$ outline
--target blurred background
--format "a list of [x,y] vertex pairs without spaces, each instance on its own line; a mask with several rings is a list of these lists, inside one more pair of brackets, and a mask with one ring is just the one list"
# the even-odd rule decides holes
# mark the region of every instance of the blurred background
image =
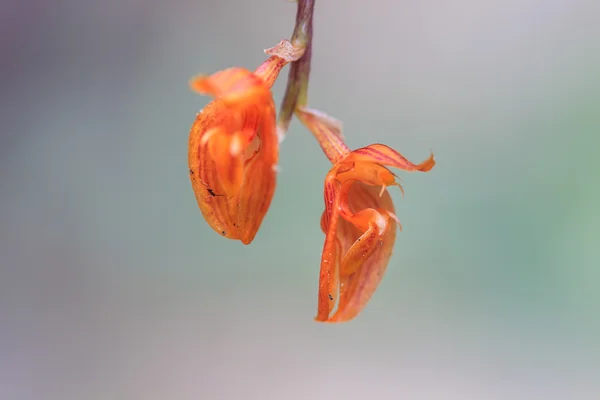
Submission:
[[[406,196],[392,190],[404,231],[400,234],[385,278],[364,312],[349,324],[329,325],[314,323],[320,257],[324,236],[319,228],[323,181],[329,166],[314,139],[296,120],[281,148],[281,167],[275,199],[259,233],[250,247],[218,236],[205,223],[195,201],[187,173],[187,139],[192,120],[209,99],[190,92],[188,78],[236,65],[253,69],[265,59],[262,50],[291,35],[297,6],[282,0],[163,1],[107,0],[103,2],[4,0],[0,11],[0,400],[81,399],[600,399],[600,194],[597,152],[600,148],[600,2],[591,0],[317,1],[310,105],[343,120],[348,144],[354,148],[377,142],[387,143],[417,163],[434,151],[438,165],[429,173],[402,174]],[[287,67],[273,90],[277,104],[282,99]]]

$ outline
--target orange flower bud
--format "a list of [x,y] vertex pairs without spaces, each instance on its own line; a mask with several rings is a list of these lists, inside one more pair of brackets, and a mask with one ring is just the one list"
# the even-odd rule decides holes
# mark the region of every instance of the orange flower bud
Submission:
[[270,89],[282,68],[289,62],[301,57],[303,50],[295,47],[283,40],[279,45],[267,50],[272,56],[253,72],[240,68],[230,68],[208,76],[199,76],[192,80],[191,87],[198,92],[216,97],[197,116],[191,128],[189,139],[188,160],[191,183],[200,209],[208,224],[222,236],[248,244],[253,240],[270,205],[276,185],[276,169],[278,158],[278,140],[276,132],[275,106]]

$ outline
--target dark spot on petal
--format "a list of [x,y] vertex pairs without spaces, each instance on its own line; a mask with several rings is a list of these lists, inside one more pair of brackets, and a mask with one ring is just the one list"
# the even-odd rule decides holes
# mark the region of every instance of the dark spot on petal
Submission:
[[222,231],[222,235],[225,236],[226,235],[226,231]]
[[222,194],[216,194],[211,188],[207,188],[208,193],[212,196],[214,197],[219,196],[225,196]]
[[189,169],[189,174],[192,175],[194,174],[194,171],[191,169]]
[[333,300],[333,296],[330,294],[328,294],[329,298],[329,300]]

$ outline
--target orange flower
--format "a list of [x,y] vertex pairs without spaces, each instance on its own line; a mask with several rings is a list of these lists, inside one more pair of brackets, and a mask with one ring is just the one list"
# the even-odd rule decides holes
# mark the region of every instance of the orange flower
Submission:
[[[395,214],[393,202],[386,188],[390,186],[401,186],[396,181],[395,176],[387,167],[393,167],[408,171],[430,171],[435,164],[433,154],[421,164],[413,164],[396,151],[382,144],[375,144],[352,151],[346,147],[341,136],[341,126],[334,120],[321,113],[306,109],[301,109],[295,114],[314,134],[326,154],[334,164],[326,177],[324,190],[325,210],[321,219],[321,227],[326,236],[321,261],[317,321],[332,322],[341,322],[353,319],[365,306],[381,281],[391,256],[396,234],[396,226],[402,228]],[[337,300],[337,310],[333,311]]]
[[195,77],[190,83],[193,90],[216,97],[197,116],[191,128],[189,139],[188,160],[191,183],[202,214],[211,227],[222,236],[248,244],[253,240],[270,205],[276,185],[276,169],[278,158],[278,140],[276,132],[275,106],[270,89],[282,68],[289,62],[297,59],[303,54],[303,49],[296,48],[285,40],[278,45],[264,52],[273,55],[253,72],[240,68],[231,68],[206,76]]

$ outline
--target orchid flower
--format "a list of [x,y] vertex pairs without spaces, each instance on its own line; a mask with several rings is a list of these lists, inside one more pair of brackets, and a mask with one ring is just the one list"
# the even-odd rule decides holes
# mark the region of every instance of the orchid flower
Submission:
[[341,134],[341,123],[320,112],[300,107],[295,114],[312,132],[333,164],[325,179],[324,195],[325,209],[321,218],[321,227],[326,236],[321,259],[317,313],[315,320],[325,322],[344,322],[352,319],[366,306],[382,279],[391,256],[396,236],[396,227],[402,229],[387,188],[391,186],[402,188],[388,167],[409,171],[430,171],[435,164],[433,154],[421,164],[414,164],[392,148],[382,144],[374,144],[352,151],[344,144]]
[[222,236],[249,244],[254,238],[269,208],[275,189],[279,146],[276,131],[276,117],[275,106],[270,89],[282,68],[289,62],[296,60],[302,55],[304,49],[293,46],[289,41],[283,41],[278,45],[265,51],[270,57],[253,72],[237,67],[227,69],[208,76],[198,76],[190,82],[192,89],[202,94],[208,94],[216,98],[197,114],[189,135],[188,159],[190,180],[200,209],[205,219],[212,228]]

